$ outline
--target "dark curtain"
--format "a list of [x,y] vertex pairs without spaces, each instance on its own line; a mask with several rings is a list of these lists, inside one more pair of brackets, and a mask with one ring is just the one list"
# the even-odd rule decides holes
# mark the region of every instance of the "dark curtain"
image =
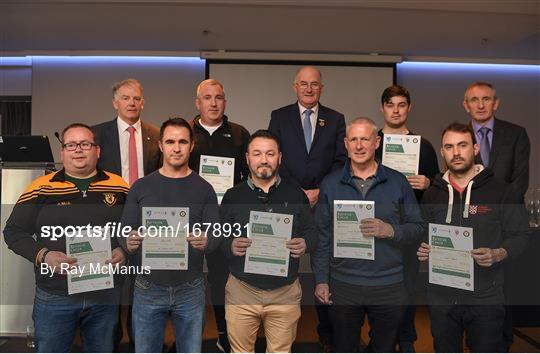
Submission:
[[0,97],[0,108],[1,130],[1,135],[31,135],[31,98],[26,96],[12,97]]

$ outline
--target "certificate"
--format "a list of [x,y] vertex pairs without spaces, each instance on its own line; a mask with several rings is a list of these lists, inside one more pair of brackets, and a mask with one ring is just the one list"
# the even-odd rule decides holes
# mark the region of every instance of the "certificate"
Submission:
[[375,237],[364,237],[360,230],[361,220],[368,218],[374,218],[375,203],[372,201],[334,200],[334,234],[333,243],[334,249],[333,256],[341,258],[349,258],[371,260],[375,259]]
[[408,135],[384,134],[383,140],[383,147],[382,164],[400,172],[406,176],[417,175],[418,171],[420,150],[421,136],[417,135]]
[[217,156],[201,155],[200,158],[199,175],[212,185],[217,196],[219,205],[220,204],[224,194],[229,189],[233,187],[234,183],[234,173],[235,159],[233,158],[221,157]]
[[431,250],[429,258],[429,283],[451,287],[465,290],[474,291],[474,261],[470,252],[473,248],[473,229],[466,227],[460,227],[448,225],[433,224],[429,223],[429,243],[431,246]]
[[284,277],[288,276],[289,259],[290,251],[286,246],[286,241],[291,240],[293,219],[293,215],[252,211],[250,213],[249,237],[253,240],[251,246],[247,248],[245,259],[244,272],[249,273],[268,275]]
[[[114,282],[113,275],[105,261],[111,258],[112,254],[110,240],[108,235],[102,236],[101,233],[95,237],[92,233],[84,229],[74,237],[66,237],[66,255],[77,259],[77,263],[76,267],[67,273],[68,290],[68,295],[86,292],[112,288],[114,287]],[[92,231],[96,231],[96,227],[93,227]]]
[[142,245],[142,265],[150,267],[153,270],[187,270],[189,250],[187,239],[187,230],[185,226],[189,224],[189,208],[161,207],[142,207],[142,224],[146,227],[146,231]]

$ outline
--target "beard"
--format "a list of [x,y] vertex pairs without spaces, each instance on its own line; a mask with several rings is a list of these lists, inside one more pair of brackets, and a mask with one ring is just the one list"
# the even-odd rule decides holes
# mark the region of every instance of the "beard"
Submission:
[[[272,178],[275,176],[276,170],[271,167],[272,166],[266,165],[259,165],[254,172],[255,176],[260,179],[267,180]],[[262,167],[266,167],[266,169],[262,170],[260,168]]]
[[[454,167],[451,163],[449,164],[448,165],[448,169],[453,173],[463,174],[464,173],[470,170],[474,165],[474,160],[472,160],[472,159],[468,161],[463,159],[459,159],[460,161],[464,161],[462,165],[458,167]],[[453,158],[453,160],[451,162],[455,160]]]

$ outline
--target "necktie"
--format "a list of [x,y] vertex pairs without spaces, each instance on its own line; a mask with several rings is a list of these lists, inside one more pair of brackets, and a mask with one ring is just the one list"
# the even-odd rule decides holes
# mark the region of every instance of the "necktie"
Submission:
[[128,152],[129,162],[129,181],[130,187],[138,178],[138,163],[136,146],[135,135],[135,131],[136,129],[132,126],[127,128],[129,135],[129,142],[128,146],[129,146]]
[[312,128],[311,123],[310,116],[313,111],[310,109],[304,110],[303,128],[306,147],[309,153],[312,141]]
[[481,136],[480,147],[480,153],[481,157],[484,167],[488,167],[489,164],[490,148],[488,137],[488,133],[491,129],[487,127],[483,127],[479,129],[479,131]]

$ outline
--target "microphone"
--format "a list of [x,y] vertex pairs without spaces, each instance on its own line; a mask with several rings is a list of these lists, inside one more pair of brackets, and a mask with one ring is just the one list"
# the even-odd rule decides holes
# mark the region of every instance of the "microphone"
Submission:
[[60,140],[60,136],[58,132],[56,130],[54,133],[55,136],[61,144],[62,146],[63,144],[63,143],[61,139]]

